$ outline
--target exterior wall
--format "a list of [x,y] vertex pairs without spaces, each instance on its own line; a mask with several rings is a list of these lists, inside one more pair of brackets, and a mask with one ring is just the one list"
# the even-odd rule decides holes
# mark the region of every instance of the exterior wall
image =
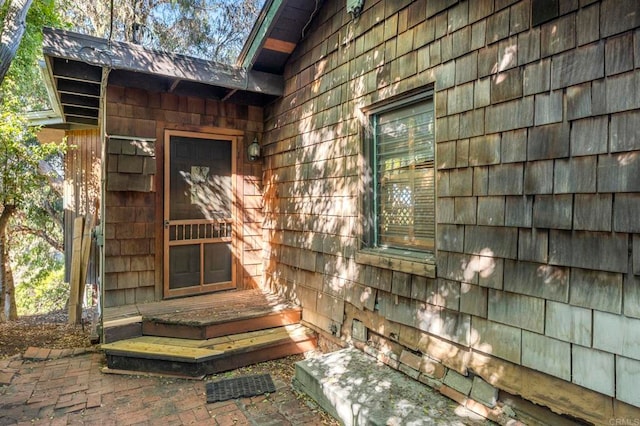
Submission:
[[[102,146],[98,129],[92,130],[71,130],[66,132],[68,150],[65,155],[64,166],[64,186],[63,190],[64,218],[64,249],[69,255],[65,257],[65,279],[69,281],[73,236],[73,227],[75,217],[92,215],[101,213],[96,208],[100,198],[101,184],[101,160]],[[97,283],[97,271],[93,264],[97,261],[97,256],[92,256],[88,277],[88,282]]]
[[[286,68],[286,94],[267,111],[265,129],[265,257],[267,285],[301,302],[305,321],[346,341],[367,340],[390,364],[447,392],[446,372],[473,373],[494,386],[555,410],[601,424],[615,418],[640,418],[638,384],[640,377],[640,160],[640,69],[640,3],[629,1],[418,1],[366,0],[364,13],[353,23],[344,9],[345,1],[326,0]],[[433,83],[436,114],[437,224],[436,279],[431,279],[390,266],[380,267],[358,262],[361,228],[359,198],[367,188],[362,155],[363,115],[360,108]]]
[[190,97],[181,97],[167,93],[158,93],[135,89],[110,86],[107,92],[106,135],[129,136],[156,139],[155,147],[156,165],[152,192],[116,191],[105,191],[105,307],[139,303],[162,299],[163,279],[163,189],[164,133],[166,129],[213,133],[221,128],[240,130],[246,133],[238,141],[236,184],[239,218],[236,253],[238,253],[236,278],[238,288],[252,288],[260,283],[262,271],[260,256],[261,238],[261,218],[260,178],[262,170],[261,164],[248,162],[246,148],[253,138],[262,131],[262,108],[237,105]]

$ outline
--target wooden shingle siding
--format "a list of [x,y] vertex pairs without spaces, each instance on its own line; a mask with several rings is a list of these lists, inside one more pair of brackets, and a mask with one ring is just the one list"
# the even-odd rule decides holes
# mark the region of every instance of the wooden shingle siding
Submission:
[[558,340],[573,343],[587,347],[591,347],[592,325],[591,316],[592,312],[588,309],[568,305],[563,303],[551,302],[547,302],[545,322],[547,326],[545,332],[545,334]]
[[122,159],[131,160],[126,171],[147,174],[153,178],[153,192],[133,192],[136,188],[124,183],[119,186],[107,186],[105,201],[106,214],[105,241],[105,307],[160,300],[162,296],[163,244],[162,230],[164,181],[164,130],[168,129],[210,133],[224,127],[245,132],[238,142],[236,185],[239,205],[238,248],[237,288],[250,288],[259,285],[263,272],[262,253],[262,201],[261,164],[249,162],[246,153],[247,147],[262,130],[262,108],[250,106],[230,104],[208,99],[177,96],[173,94],[151,92],[140,89],[108,86],[106,129],[108,135],[126,136],[155,139],[155,142],[145,142],[155,157],[147,155],[143,158],[130,149],[131,143],[118,141],[110,150],[109,160],[117,160],[117,168],[108,160],[107,169],[123,173]]
[[[390,363],[397,363],[406,349],[440,360],[443,366],[464,373],[468,367],[494,385],[557,411],[605,424],[614,414],[640,416],[640,403],[628,377],[640,377],[640,356],[634,348],[636,322],[640,320],[640,227],[638,219],[640,183],[640,31],[640,4],[613,0],[568,2],[554,0],[424,1],[368,0],[359,19],[352,21],[339,0],[325,1],[285,68],[285,96],[266,108],[264,147],[265,277],[270,287],[303,301],[305,319],[324,331],[349,340],[353,319],[367,327],[370,342],[394,348]],[[432,85],[434,89],[436,193],[436,279],[424,277],[393,267],[388,261],[362,262],[363,234],[369,223],[360,200],[371,188],[372,176],[365,157],[367,135],[366,107]],[[587,374],[590,361],[602,368],[596,381]]]

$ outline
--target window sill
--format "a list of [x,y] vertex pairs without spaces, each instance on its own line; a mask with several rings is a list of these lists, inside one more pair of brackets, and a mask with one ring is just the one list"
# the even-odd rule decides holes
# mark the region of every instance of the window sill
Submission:
[[430,278],[436,278],[436,272],[435,257],[432,252],[414,252],[405,250],[384,248],[371,248],[359,250],[356,255],[355,259],[357,263],[373,266],[381,268],[394,270]]

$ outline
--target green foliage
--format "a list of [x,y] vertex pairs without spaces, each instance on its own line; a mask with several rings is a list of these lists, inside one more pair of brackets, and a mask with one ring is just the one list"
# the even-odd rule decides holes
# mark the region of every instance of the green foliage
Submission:
[[[49,184],[48,176],[42,172],[40,167],[43,162],[58,161],[63,151],[61,147],[53,144],[40,145],[35,136],[37,129],[30,127],[24,112],[44,109],[49,106],[38,62],[41,58],[42,26],[63,26],[59,14],[59,6],[55,0],[34,0],[26,18],[26,29],[15,57],[0,88],[0,213],[10,206],[17,209],[10,219],[6,237],[13,270],[19,284],[16,289],[23,313],[32,309],[58,307],[69,287],[62,283],[63,265],[60,254],[55,247],[61,245],[62,235],[59,224],[62,208],[60,196]],[[0,9],[0,20],[6,13],[6,9]],[[10,285],[6,282],[0,282],[0,289]],[[55,171],[55,166],[47,169]]]
[[[12,95],[19,101],[19,107],[17,111],[36,111],[48,108],[48,99],[45,86],[42,80],[38,61],[41,59],[42,39],[42,28],[45,26],[62,27],[63,23],[59,14],[59,4],[54,0],[34,0],[27,14],[26,21],[26,29],[17,52],[5,80],[10,80],[7,85],[4,81],[0,89],[0,99],[10,90]],[[7,1],[4,9],[0,13],[0,19],[3,19],[9,2]],[[5,108],[6,104],[1,106]]]
[[56,310],[64,309],[69,296],[69,286],[64,284],[64,265],[60,261],[55,267],[49,268],[39,268],[40,272],[35,278],[22,280],[22,283],[16,287],[16,301],[19,315],[30,315],[44,313]]
[[9,243],[12,247],[13,257],[12,262],[16,283],[16,299],[19,315],[30,315],[64,308],[69,292],[69,287],[64,281],[64,258],[62,254],[45,242],[42,238],[28,233],[18,232],[12,232]]
[[[39,163],[60,151],[60,147],[53,144],[39,144],[35,136],[35,129],[28,126],[26,119],[23,114],[19,113],[19,101],[10,90],[3,98],[2,109],[0,113],[0,205],[4,206],[9,205],[22,206],[29,195],[47,183],[46,177],[39,172]],[[13,82],[5,80],[3,88],[11,90]]]

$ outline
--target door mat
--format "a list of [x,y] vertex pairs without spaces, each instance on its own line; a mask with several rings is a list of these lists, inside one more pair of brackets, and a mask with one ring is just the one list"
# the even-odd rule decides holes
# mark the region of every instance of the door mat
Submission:
[[262,374],[221,380],[214,382],[210,382],[206,384],[207,403],[209,403],[244,397],[248,397],[275,392],[275,386],[269,374]]

